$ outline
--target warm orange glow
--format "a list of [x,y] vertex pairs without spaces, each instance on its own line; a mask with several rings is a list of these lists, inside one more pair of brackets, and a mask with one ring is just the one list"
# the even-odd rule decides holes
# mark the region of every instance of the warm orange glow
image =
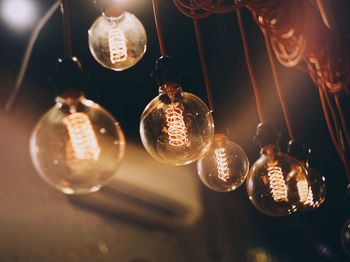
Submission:
[[218,178],[224,181],[225,182],[229,179],[230,175],[230,171],[228,167],[227,157],[226,155],[225,148],[217,148],[219,149],[215,149],[215,156],[217,167],[218,174]]
[[314,204],[313,195],[312,189],[313,188],[309,187],[307,200],[304,204],[312,206],[314,206],[315,202]]
[[98,144],[97,139],[90,120],[86,114],[81,112],[77,113],[73,113],[67,116],[63,119],[63,123],[66,125],[68,132],[73,151],[77,159],[88,160],[92,159],[97,160],[100,154],[101,150]]
[[297,183],[297,188],[300,200],[300,202],[305,203],[307,202],[308,198],[308,191],[309,191],[308,187],[308,183],[306,179],[305,178],[300,180]]
[[124,35],[123,31],[117,28],[112,28],[108,33],[109,50],[110,54],[110,60],[112,64],[113,64],[127,60],[127,51],[125,35]]
[[270,186],[271,192],[273,199],[277,202],[288,201],[288,195],[287,186],[284,180],[282,170],[279,166],[272,165],[267,168]]
[[304,204],[304,205],[308,205],[313,206],[314,204],[313,197],[313,193],[311,187],[310,188],[306,178],[302,178],[298,180],[297,185],[298,192],[300,200],[300,202]]
[[166,114],[166,120],[168,128],[169,144],[176,147],[183,146],[188,144],[187,133],[186,127],[185,124],[183,117],[183,112],[179,106],[179,103],[171,103],[167,109],[165,110]]

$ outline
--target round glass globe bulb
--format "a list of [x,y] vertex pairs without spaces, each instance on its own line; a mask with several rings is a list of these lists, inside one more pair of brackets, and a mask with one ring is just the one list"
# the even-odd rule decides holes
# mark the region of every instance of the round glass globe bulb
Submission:
[[56,97],[56,103],[40,120],[35,127],[30,140],[30,149],[32,160],[36,169],[44,180],[57,189],[67,194],[96,192],[102,186],[109,182],[116,172],[124,155],[125,147],[125,139],[121,128],[113,116],[97,104],[83,96],[76,97]]
[[89,47],[92,54],[98,63],[107,68],[117,71],[121,71],[130,68],[140,61],[146,51],[147,42],[147,38],[145,30],[142,24],[133,14],[119,10],[119,11],[115,13],[111,12],[97,18],[91,27],[88,32],[89,40]]
[[193,162],[199,159],[207,152],[210,147],[214,131],[214,125],[212,116],[206,104],[199,98],[191,93],[183,92],[180,86],[176,86],[162,85],[159,90],[159,95],[150,102],[145,109],[141,117],[140,128],[140,134],[143,145],[150,155],[157,160],[164,163],[174,165],[185,165]]
[[267,145],[262,148],[260,157],[252,166],[249,172],[246,183],[248,196],[253,205],[261,212],[271,216],[285,216],[300,210],[308,194],[307,177],[307,171],[296,159],[286,154],[281,153],[275,145]]
[[222,192],[228,192],[233,190],[240,186],[245,180],[249,171],[249,160],[244,150],[238,145],[229,140],[225,134],[214,134],[213,141],[209,150],[197,163],[197,171],[202,182],[209,188],[215,191]]

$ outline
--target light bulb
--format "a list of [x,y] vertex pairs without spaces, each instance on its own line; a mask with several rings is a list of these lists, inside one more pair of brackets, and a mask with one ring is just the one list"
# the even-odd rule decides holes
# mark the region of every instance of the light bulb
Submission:
[[143,56],[146,50],[147,38],[145,30],[141,22],[132,14],[117,8],[109,8],[104,13],[104,15],[97,18],[91,27],[88,32],[89,38],[89,47],[92,54],[98,63],[107,68],[117,71],[122,71],[135,65]]
[[42,178],[57,189],[67,194],[95,192],[102,186],[109,182],[116,173],[124,154],[125,148],[125,140],[121,128],[112,115],[91,100],[87,100],[84,96],[75,92],[56,98],[56,105],[48,111],[40,120],[35,127],[30,140],[30,148],[32,160],[36,169]]
[[210,146],[214,131],[213,119],[206,104],[199,98],[190,93],[182,92],[182,88],[175,82],[162,84],[159,89],[159,95],[150,102],[145,109],[141,117],[140,128],[140,135],[144,146],[150,155],[160,162],[175,165],[186,165],[199,159],[206,153]]
[[228,192],[233,190],[240,186],[245,180],[248,174],[249,168],[249,161],[247,156],[243,149],[238,145],[229,140],[225,134],[218,133],[213,136],[213,141],[209,150],[197,163],[197,171],[202,182],[209,188],[215,191],[222,192]]
[[307,173],[306,169],[295,159],[288,155],[281,153],[277,147],[271,144],[263,146],[260,158],[255,162],[251,168],[247,178],[247,190],[249,198],[256,208],[267,215],[276,216],[285,216],[299,210],[301,205],[304,204],[308,196],[308,184],[305,185]]
[[303,205],[300,211],[307,211],[317,209],[325,201],[326,195],[326,186],[325,177],[317,171],[309,166],[309,159],[311,154],[311,150],[310,148],[295,141],[289,141],[288,148],[288,154],[294,157],[299,160],[301,165],[307,170],[307,176],[300,178],[298,183],[300,190],[299,195],[300,201]]

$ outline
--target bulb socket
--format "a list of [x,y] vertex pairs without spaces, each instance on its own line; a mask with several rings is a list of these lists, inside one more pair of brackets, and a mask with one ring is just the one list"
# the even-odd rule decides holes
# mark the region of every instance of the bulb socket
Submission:
[[214,120],[215,126],[215,133],[219,133],[224,134],[228,136],[230,135],[229,132],[229,130],[226,124],[224,124],[224,119],[223,115],[221,111],[215,110],[216,111],[211,111],[210,113],[212,116]]
[[287,153],[291,156],[295,158],[300,161],[307,162],[308,162],[309,158],[311,154],[311,148],[303,144],[291,140],[288,144]]
[[[122,7],[121,6],[122,4],[117,1],[109,0],[94,0],[94,4],[97,10],[99,10],[103,15],[108,16],[119,16],[123,11]],[[119,12],[122,12],[118,15],[116,14]]]
[[256,134],[253,139],[257,145],[261,148],[268,145],[276,145],[278,148],[279,144],[280,138],[281,137],[280,133],[277,133],[274,128],[270,125],[265,123],[259,123],[257,127]]
[[154,71],[151,73],[151,77],[153,81],[157,83],[158,86],[165,85],[163,84],[170,83],[176,83],[180,84],[181,82],[182,71],[175,59],[169,56],[160,56],[162,57],[158,58],[156,62]]
[[121,16],[124,12],[125,11],[121,8],[117,6],[109,6],[105,8],[102,13],[103,13],[104,16],[111,17],[117,17]]
[[59,59],[53,74],[50,79],[50,82],[53,86],[57,94],[61,94],[68,90],[77,90],[82,91],[83,79],[83,71],[82,66],[79,60],[75,57],[67,59]]

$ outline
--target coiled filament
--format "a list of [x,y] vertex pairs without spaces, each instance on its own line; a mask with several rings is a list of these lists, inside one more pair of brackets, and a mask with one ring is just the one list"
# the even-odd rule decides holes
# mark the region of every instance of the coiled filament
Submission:
[[166,120],[168,128],[168,131],[169,145],[177,147],[188,145],[187,132],[183,116],[183,112],[181,108],[179,107],[179,103],[171,103],[168,108],[167,107],[165,111],[166,115]]
[[225,148],[217,148],[219,149],[215,149],[215,156],[218,174],[218,178],[224,181],[225,183],[230,177],[230,171],[228,165],[227,158],[225,150]]
[[90,120],[88,116],[84,113],[79,112],[75,112],[67,116],[63,119],[63,122],[66,126],[74,154],[77,159],[86,160],[91,160],[89,159],[97,160],[100,154],[101,150],[98,144],[97,139]]
[[312,189],[313,188],[309,187],[307,200],[305,200],[307,201],[303,204],[311,206],[315,206],[315,202],[314,202]]
[[79,174],[83,174],[83,173],[88,171],[91,167],[91,161],[89,158],[88,160],[84,159],[84,160],[77,158],[77,156],[73,148],[72,144],[70,140],[67,140],[66,147],[66,161],[69,168],[74,172]]
[[270,166],[267,168],[269,180],[271,192],[273,199],[277,202],[288,201],[288,195],[287,186],[284,180],[283,174],[281,168],[277,166]]
[[301,201],[304,205],[307,202],[308,198],[309,190],[308,183],[306,179],[302,179],[297,182],[297,188],[300,200],[300,203]]
[[297,183],[297,188],[300,200],[300,202],[304,204],[304,205],[308,205],[313,206],[314,204],[312,188],[308,185],[307,179],[304,178],[304,179],[299,180]]
[[127,49],[125,36],[122,30],[121,30],[117,28],[111,28],[108,34],[109,49],[110,55],[110,60],[112,64],[125,61],[127,58]]

